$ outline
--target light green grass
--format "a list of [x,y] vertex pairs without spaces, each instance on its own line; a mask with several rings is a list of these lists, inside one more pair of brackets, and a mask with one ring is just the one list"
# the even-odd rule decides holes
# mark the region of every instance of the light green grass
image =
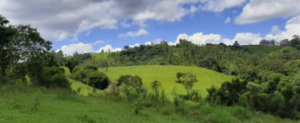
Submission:
[[[175,83],[176,79],[176,73],[179,72],[190,72],[197,76],[198,82],[195,83],[192,89],[200,91],[201,95],[206,97],[207,93],[206,88],[208,88],[212,86],[212,85],[219,86],[220,83],[227,81],[231,81],[232,77],[210,70],[202,68],[197,67],[179,66],[156,66],[152,65],[154,66],[137,66],[115,67],[110,67],[108,72],[104,73],[107,74],[110,79],[118,79],[120,75],[127,75],[125,74],[133,75],[137,75],[141,77],[143,82],[143,84],[146,88],[150,90],[151,88],[151,83],[155,80],[157,80],[161,82],[162,87],[166,92],[166,94],[172,94],[173,87],[174,88],[176,88],[177,92],[181,94],[187,94],[186,90],[181,84]],[[104,71],[103,69],[99,69],[100,71]]]
[[[104,54],[103,52],[103,57],[102,57],[102,53],[93,53],[91,54],[94,59],[95,56],[95,60],[107,59],[109,54],[113,53],[111,52],[105,52]],[[119,52],[114,52],[117,53]]]

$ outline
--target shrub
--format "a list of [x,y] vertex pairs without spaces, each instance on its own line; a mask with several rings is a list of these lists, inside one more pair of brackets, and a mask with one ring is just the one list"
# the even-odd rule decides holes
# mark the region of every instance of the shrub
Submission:
[[118,80],[119,83],[117,84],[118,86],[124,84],[128,85],[126,86],[131,86],[135,88],[136,87],[141,87],[142,85],[142,80],[139,76],[125,75],[121,75]]
[[108,88],[108,92],[111,94],[116,96],[119,95],[120,91],[119,87],[117,86],[118,82],[116,80],[112,80],[109,85]]
[[97,71],[98,69],[95,65],[91,64],[87,64],[89,65],[84,66],[84,69],[92,70]]
[[102,90],[107,88],[109,84],[109,81],[107,75],[106,76],[103,72],[93,71],[91,72],[89,72],[86,76],[87,80],[87,84],[93,87],[97,88],[102,89]]
[[56,67],[43,67],[42,75],[39,77],[38,78],[37,84],[40,85],[47,87],[47,88],[52,87],[61,87],[66,88],[70,87],[70,85],[62,70]]
[[218,111],[214,112],[208,116],[210,121],[213,123],[237,123],[238,121],[238,119],[237,119],[228,112],[225,110],[220,110],[222,111]]
[[80,67],[77,66],[73,68],[72,73],[73,74],[80,70]]

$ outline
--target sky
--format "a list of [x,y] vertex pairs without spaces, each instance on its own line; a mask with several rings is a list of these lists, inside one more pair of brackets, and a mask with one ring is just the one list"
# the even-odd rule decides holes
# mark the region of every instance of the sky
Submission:
[[224,43],[228,45],[232,45],[234,41],[238,41],[241,45],[258,44],[261,39],[274,39],[278,41],[285,39],[291,39],[293,35],[300,35],[300,0],[0,0],[0,14],[8,19],[12,25],[22,24],[26,25],[28,24],[35,28],[37,28],[43,38],[53,42],[53,51],[63,50],[64,54],[71,55],[75,52],[82,53],[90,52],[95,53],[103,50],[118,51],[122,50],[125,45],[133,46],[146,45],[152,43],[156,44],[163,40],[169,41],[170,46],[178,43],[180,39],[186,39],[196,44],[217,43]]

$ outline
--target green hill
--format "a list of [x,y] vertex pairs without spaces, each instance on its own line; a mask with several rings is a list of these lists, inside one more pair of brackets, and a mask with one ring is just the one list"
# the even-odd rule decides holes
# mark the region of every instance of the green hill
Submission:
[[[102,53],[93,53],[91,54],[94,59],[95,56],[95,60],[99,60],[103,58],[106,59],[109,57],[107,56],[113,52],[105,52],[105,54],[104,52],[102,57]],[[117,53],[117,52],[116,51],[116,53]]]
[[[194,83],[193,89],[196,90],[200,91],[202,95],[203,96],[207,95],[206,88],[208,88],[212,86],[212,85],[219,86],[219,84],[225,81],[231,81],[232,77],[210,70],[202,68],[197,67],[179,66],[127,66],[125,67],[110,67],[108,72],[104,72],[109,76],[110,79],[118,79],[120,75],[127,75],[125,74],[133,75],[137,75],[141,77],[143,82],[143,85],[150,90],[151,89],[150,84],[155,80],[161,81],[162,87],[166,92],[167,94],[171,94],[174,87],[175,89],[176,87],[177,92],[182,94],[186,94],[187,93],[184,87],[180,84],[175,83],[176,79],[176,73],[179,72],[190,72],[197,76],[198,82]],[[101,71],[104,69],[100,69]]]
[[[289,46],[268,46],[252,45],[246,45],[241,47],[244,47],[242,48],[248,49],[248,52],[252,54],[255,53],[261,52],[262,53],[270,53],[276,51],[283,50],[281,49],[285,48]],[[292,48],[291,46],[290,48]]]

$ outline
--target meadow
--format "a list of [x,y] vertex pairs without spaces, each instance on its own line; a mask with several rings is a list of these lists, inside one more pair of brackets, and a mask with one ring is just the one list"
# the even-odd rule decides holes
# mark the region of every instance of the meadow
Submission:
[[210,88],[212,85],[219,86],[219,84],[226,81],[230,81],[233,77],[222,74],[208,69],[196,67],[184,66],[173,66],[169,65],[165,66],[155,65],[151,65],[147,66],[135,66],[113,67],[109,67],[108,73],[104,71],[106,70],[100,68],[99,71],[102,71],[106,73],[110,79],[118,79],[120,75],[137,75],[141,77],[143,82],[143,86],[147,88],[149,90],[151,90],[151,83],[155,80],[157,80],[161,82],[161,86],[166,92],[167,95],[172,94],[174,88],[180,94],[186,94],[187,92],[183,85],[176,83],[176,73],[179,72],[190,72],[195,75],[196,75],[198,82],[195,83],[192,89],[200,92],[202,96],[206,96],[207,94],[206,88]]
[[177,113],[173,105],[167,105],[163,107],[153,108],[143,108],[137,115],[135,112],[136,105],[132,102],[128,102],[111,98],[90,96],[79,96],[69,90],[61,89],[48,89],[41,87],[30,87],[23,85],[4,85],[0,87],[0,122],[3,123],[297,123],[295,121],[277,118],[271,115],[254,112],[248,110],[240,107],[222,107],[205,105],[194,107],[184,107],[184,114]]
[[[113,52],[105,52],[103,53],[91,53],[91,55],[94,59],[95,57],[95,60],[107,59],[108,58],[108,54],[109,55]],[[115,53],[117,53],[116,51]]]

